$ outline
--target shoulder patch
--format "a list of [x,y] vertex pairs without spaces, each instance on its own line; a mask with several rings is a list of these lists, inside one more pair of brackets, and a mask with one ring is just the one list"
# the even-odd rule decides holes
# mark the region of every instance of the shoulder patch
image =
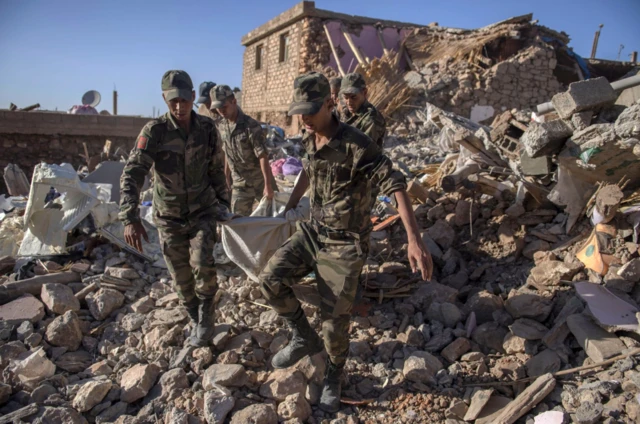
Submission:
[[148,137],[142,135],[138,137],[136,147],[137,145],[137,149],[141,150],[145,150],[147,146],[148,142]]

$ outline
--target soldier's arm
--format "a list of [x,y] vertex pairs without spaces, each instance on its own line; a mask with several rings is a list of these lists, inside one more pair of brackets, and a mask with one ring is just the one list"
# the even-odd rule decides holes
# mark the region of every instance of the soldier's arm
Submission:
[[271,185],[271,180],[272,176],[269,161],[268,152],[266,148],[266,140],[263,129],[259,124],[251,126],[249,138],[254,153],[259,160],[260,165],[265,187],[264,191],[264,195],[269,198],[273,198],[274,192],[273,188]]
[[370,115],[364,118],[362,132],[369,136],[372,140],[376,143],[384,137],[385,132],[386,128],[385,123],[382,117],[375,117]]
[[119,218],[125,226],[140,222],[139,212],[140,192],[144,183],[145,179],[155,160],[158,140],[153,136],[152,125],[148,123],[142,130],[137,139],[124,168],[120,181],[121,195]]
[[230,199],[225,170],[225,158],[222,149],[222,140],[216,127],[213,126],[210,136],[210,142],[213,150],[213,154],[210,163],[208,172],[212,186],[214,189],[219,202],[228,208],[230,208]]
[[366,178],[370,180],[372,186],[379,186],[382,194],[389,195],[400,190],[405,190],[407,185],[403,174],[399,171],[395,170],[390,159],[382,153],[381,149],[377,146],[375,142],[371,142],[365,148],[361,148],[357,150],[354,156],[356,171],[364,174]]

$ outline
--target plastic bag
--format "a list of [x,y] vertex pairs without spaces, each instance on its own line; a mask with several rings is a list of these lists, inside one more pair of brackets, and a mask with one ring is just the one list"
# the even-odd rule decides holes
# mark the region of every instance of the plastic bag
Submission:
[[290,194],[288,193],[275,192],[273,197],[271,201],[270,201],[265,197],[262,198],[257,207],[254,211],[250,216],[255,217],[260,216],[265,217],[275,217],[283,212],[289,200]]
[[298,175],[302,170],[302,162],[298,159],[294,157],[287,157],[282,167],[283,175]]

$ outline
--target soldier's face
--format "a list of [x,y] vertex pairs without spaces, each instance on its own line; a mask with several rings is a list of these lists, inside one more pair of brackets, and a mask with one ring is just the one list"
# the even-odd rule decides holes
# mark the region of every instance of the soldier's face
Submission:
[[335,105],[336,103],[337,105],[339,98],[339,91],[340,87],[338,86],[334,86],[336,87],[331,87],[331,97]]
[[217,108],[216,111],[222,116],[226,119],[233,119],[235,116],[237,112],[237,108],[236,99],[229,99],[224,102],[224,103],[221,108]]
[[331,121],[332,117],[332,111],[334,104],[330,97],[326,99],[321,108],[316,114],[312,115],[301,115],[301,120],[305,128],[305,130],[311,134],[318,132],[322,133],[329,125]]
[[346,106],[351,113],[354,113],[359,110],[362,105],[366,99],[366,90],[354,94],[352,93],[347,93],[343,94]]
[[170,112],[178,122],[186,122],[190,120],[191,113],[195,99],[195,90],[192,93],[192,98],[189,100],[178,97],[170,100],[166,102],[169,108]]

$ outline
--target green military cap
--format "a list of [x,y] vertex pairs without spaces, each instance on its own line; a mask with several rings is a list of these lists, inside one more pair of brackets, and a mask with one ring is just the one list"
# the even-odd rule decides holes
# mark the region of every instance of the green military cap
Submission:
[[186,100],[193,100],[193,84],[191,78],[185,71],[179,70],[169,70],[163,76],[161,86],[166,100],[168,101],[179,97]]
[[366,83],[362,75],[358,73],[350,73],[345,76],[342,80],[340,91],[340,94],[346,93],[355,94],[360,92],[366,88]]
[[293,100],[289,107],[288,115],[314,115],[319,111],[326,97],[330,95],[330,87],[329,82],[324,75],[316,72],[312,72],[302,75],[296,78],[294,82],[294,87]]
[[231,97],[235,97],[233,92],[231,88],[227,85],[217,85],[211,89],[210,93],[210,97],[212,101],[210,108],[213,109],[217,108],[221,108],[226,100]]
[[330,80],[330,86],[333,87],[340,87],[342,82],[342,78],[340,77],[335,77]]

